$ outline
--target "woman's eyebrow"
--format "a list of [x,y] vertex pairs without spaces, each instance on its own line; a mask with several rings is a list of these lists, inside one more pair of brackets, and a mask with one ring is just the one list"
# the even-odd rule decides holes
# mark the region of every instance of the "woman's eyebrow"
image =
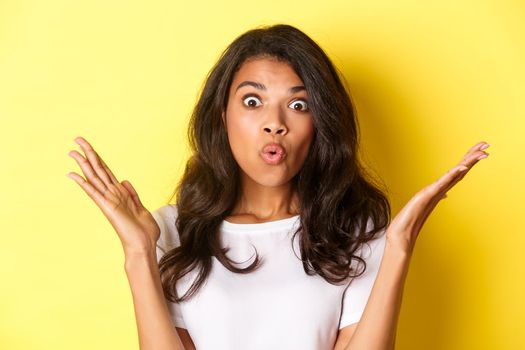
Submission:
[[[260,83],[252,81],[244,81],[238,85],[236,89],[236,91],[242,87],[245,86],[252,86],[260,90],[267,90],[266,86]],[[305,86],[299,85],[301,86],[295,86],[290,88],[288,92],[292,94],[301,91],[306,90]]]

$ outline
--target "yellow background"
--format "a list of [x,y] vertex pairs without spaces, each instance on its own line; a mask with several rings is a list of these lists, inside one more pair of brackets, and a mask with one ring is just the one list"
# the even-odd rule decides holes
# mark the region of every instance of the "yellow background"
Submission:
[[129,179],[150,211],[165,204],[182,171],[187,154],[185,134],[188,118],[205,76],[224,48],[239,34],[260,24],[289,23],[303,30],[323,47],[347,79],[361,123],[363,155],[389,187],[394,215],[419,190],[457,163],[471,146],[480,141],[488,141],[490,157],[478,163],[435,209],[420,234],[407,279],[397,335],[397,349],[521,349],[525,342],[524,219],[525,81],[525,4],[521,1],[230,1],[51,1],[3,0],[0,4],[0,349],[138,349],[135,319],[120,241],[102,212],[66,173],[81,170],[67,152],[79,148],[72,140],[81,135],[91,142],[120,180]]

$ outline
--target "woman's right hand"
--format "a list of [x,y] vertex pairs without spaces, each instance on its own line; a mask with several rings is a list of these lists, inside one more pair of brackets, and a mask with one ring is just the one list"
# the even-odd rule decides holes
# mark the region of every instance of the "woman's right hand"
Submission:
[[67,154],[75,159],[87,179],[72,171],[66,175],[76,181],[85,192],[102,211],[118,234],[126,255],[136,253],[150,253],[155,251],[155,246],[160,234],[160,229],[152,215],[142,204],[135,190],[130,182],[126,180],[119,182],[111,171],[87,141],[81,137],[75,139],[87,157],[74,150]]

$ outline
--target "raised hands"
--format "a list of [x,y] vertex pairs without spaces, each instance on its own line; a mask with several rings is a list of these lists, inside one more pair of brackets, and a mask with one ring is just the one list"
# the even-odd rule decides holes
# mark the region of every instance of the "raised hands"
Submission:
[[66,175],[77,182],[80,186],[102,211],[118,234],[126,254],[154,252],[155,245],[160,234],[160,230],[155,220],[151,214],[142,204],[135,190],[130,182],[126,180],[119,182],[103,160],[86,140],[78,136],[75,140],[84,152],[85,157],[75,150],[69,152],[68,155],[75,159],[84,173],[86,179],[73,171]]
[[489,156],[484,150],[490,146],[485,142],[479,142],[470,149],[459,163],[450,169],[441,177],[415,194],[396,216],[387,228],[387,241],[407,253],[411,254],[413,250],[418,235],[424,223],[439,201],[447,197],[447,193],[457,182],[461,180],[478,161]]

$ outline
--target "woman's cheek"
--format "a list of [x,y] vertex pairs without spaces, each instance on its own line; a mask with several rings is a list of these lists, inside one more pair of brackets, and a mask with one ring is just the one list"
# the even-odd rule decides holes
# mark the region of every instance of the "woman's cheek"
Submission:
[[246,122],[237,120],[232,122],[229,128],[229,136],[230,144],[233,153],[235,157],[238,162],[244,162],[250,159],[250,153],[257,152],[256,147],[253,143],[255,142],[255,136],[253,132],[253,125],[251,128]]

